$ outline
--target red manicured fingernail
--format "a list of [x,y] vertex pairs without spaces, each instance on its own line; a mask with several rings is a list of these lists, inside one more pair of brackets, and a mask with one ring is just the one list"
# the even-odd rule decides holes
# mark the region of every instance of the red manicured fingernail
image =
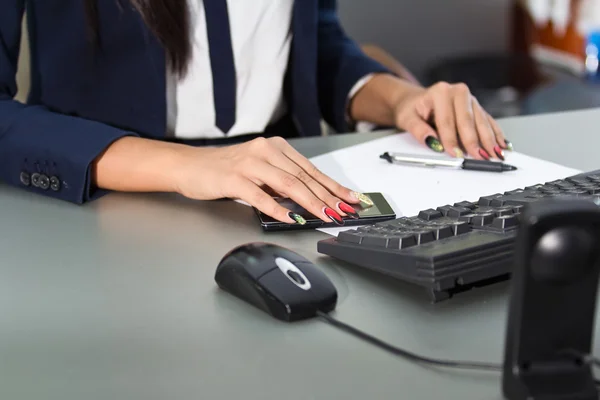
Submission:
[[489,160],[490,159],[490,155],[483,149],[480,148],[479,151],[480,156],[487,160]]
[[323,214],[325,215],[334,222],[339,225],[344,225],[344,222],[342,218],[337,212],[332,209],[328,207],[324,207],[323,210]]
[[347,204],[343,202],[338,202],[337,204],[337,208],[341,211],[347,214],[353,218],[359,218],[358,214],[354,208]]
[[494,150],[497,155],[501,160],[505,160],[504,153],[500,146],[496,145],[494,148]]

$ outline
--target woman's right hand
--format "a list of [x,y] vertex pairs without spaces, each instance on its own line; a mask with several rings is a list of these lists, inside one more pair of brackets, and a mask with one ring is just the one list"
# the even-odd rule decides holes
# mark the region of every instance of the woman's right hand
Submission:
[[245,143],[224,147],[199,148],[189,147],[183,153],[181,168],[177,173],[176,182],[176,190],[181,194],[192,199],[205,200],[224,198],[240,199],[275,219],[287,223],[304,223],[303,219],[275,201],[267,192],[273,192],[284,197],[288,197],[314,215],[326,222],[334,222],[341,225],[343,216],[358,217],[350,204],[357,204],[362,201],[372,206],[370,199],[341,185],[321,172],[307,159],[298,152],[281,137],[273,138],[258,138]]

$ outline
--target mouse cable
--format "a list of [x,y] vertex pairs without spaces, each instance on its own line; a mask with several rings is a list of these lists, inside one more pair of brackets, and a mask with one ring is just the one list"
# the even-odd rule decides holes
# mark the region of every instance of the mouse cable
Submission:
[[[503,365],[490,363],[463,361],[436,359],[418,355],[387,343],[364,332],[334,318],[327,313],[318,310],[317,315],[330,324],[348,333],[368,342],[393,354],[410,360],[416,362],[441,367],[464,369],[494,371],[503,371]],[[590,355],[582,355],[580,352],[572,350],[566,350],[559,353],[568,354],[576,357],[581,358],[583,362],[587,363],[600,368],[600,358]],[[595,380],[595,383],[600,386],[600,380]]]
[[445,360],[432,358],[421,356],[416,354],[389,344],[362,331],[336,319],[326,313],[318,310],[316,314],[330,324],[344,331],[398,356],[403,357],[412,361],[425,364],[441,367],[464,369],[470,369],[492,371],[503,371],[503,366],[498,364],[463,361]]
[[[395,355],[406,358],[415,362],[441,367],[464,369],[492,371],[503,371],[503,366],[498,364],[464,361],[445,360],[426,357],[415,354],[387,343],[336,319],[332,317],[328,314],[318,310],[316,314],[330,324],[342,330],[385,350]],[[584,362],[592,364],[593,366],[600,367],[600,359],[592,355],[588,355],[583,357]],[[600,380],[594,379],[595,385],[600,389]],[[580,352],[567,352],[580,358]]]

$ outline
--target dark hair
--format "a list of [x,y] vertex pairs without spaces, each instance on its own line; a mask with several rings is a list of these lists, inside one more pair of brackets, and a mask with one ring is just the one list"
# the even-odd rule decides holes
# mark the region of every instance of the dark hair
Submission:
[[[185,75],[192,50],[190,35],[190,18],[188,12],[187,0],[115,0],[121,5],[122,1],[129,2],[141,15],[143,20],[164,48],[170,67],[181,76]],[[90,36],[95,45],[99,43],[99,22],[98,1],[108,1],[106,0],[85,0],[86,12],[88,20]]]

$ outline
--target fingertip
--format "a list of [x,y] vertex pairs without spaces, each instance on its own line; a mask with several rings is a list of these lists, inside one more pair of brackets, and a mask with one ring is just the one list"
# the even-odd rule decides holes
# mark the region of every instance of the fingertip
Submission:
[[354,191],[353,193],[352,191],[352,198],[354,199],[358,199],[358,201],[354,203],[360,203],[364,205],[369,207],[374,205],[374,203],[371,198],[367,195],[359,192]]
[[494,152],[498,159],[499,159],[502,161],[506,160],[505,159],[505,157],[503,149],[497,144],[494,147]]
[[356,192],[347,188],[345,188],[342,196],[340,196],[341,199],[350,203],[356,204],[360,203],[360,198],[359,200],[357,193],[359,192]]
[[480,147],[477,153],[481,159],[488,160],[490,160],[491,157],[488,152],[485,149],[481,148]]
[[454,147],[451,155],[455,157],[456,158],[464,158],[464,152],[458,147]]
[[437,137],[433,135],[429,135],[425,137],[424,141],[425,145],[429,147],[432,150],[436,152],[441,153],[445,151],[445,148]]
[[287,214],[287,222],[290,223],[295,224],[304,225],[307,223],[306,222],[305,218],[298,214],[290,211]]
[[350,196],[344,196],[342,200],[343,200],[351,204],[360,204],[361,201],[358,199],[353,195],[348,195]]
[[336,208],[338,212],[342,217],[347,216],[349,216],[354,219],[358,218],[359,216],[357,212],[354,207],[342,201],[341,201],[336,204]]

